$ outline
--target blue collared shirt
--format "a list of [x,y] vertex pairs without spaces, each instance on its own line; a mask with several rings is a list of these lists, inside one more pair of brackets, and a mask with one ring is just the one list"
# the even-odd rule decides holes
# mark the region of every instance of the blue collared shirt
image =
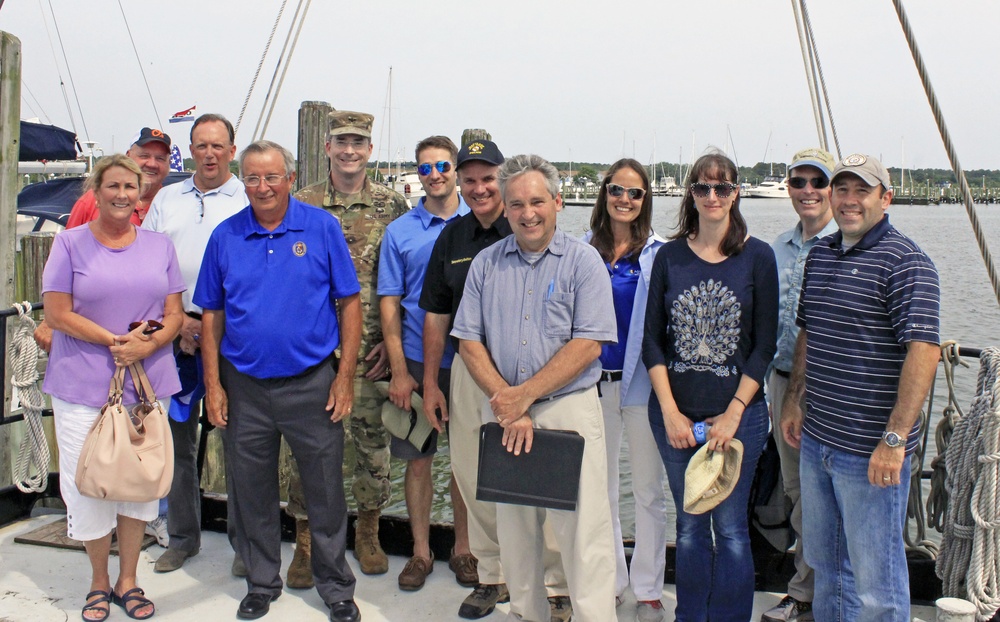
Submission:
[[796,317],[806,259],[810,251],[820,239],[838,231],[836,221],[831,218],[825,227],[817,234],[807,240],[803,240],[802,222],[779,235],[772,245],[777,264],[779,291],[779,307],[777,352],[772,366],[784,372],[790,372],[793,365],[795,343],[800,329],[796,323]]
[[226,325],[219,352],[241,372],[257,378],[277,378],[297,375],[328,358],[340,344],[336,300],[359,293],[360,287],[339,222],[329,213],[289,197],[289,205],[283,220],[273,232],[259,225],[250,206],[221,223],[210,236],[201,269],[194,302],[207,310],[225,310]]
[[[576,337],[602,342],[615,342],[617,338],[616,318],[608,310],[612,296],[611,285],[606,266],[595,248],[557,229],[548,246],[534,262],[530,261],[520,249],[514,235],[509,236],[480,252],[473,260],[451,335],[459,339],[482,342],[488,349],[499,373],[510,386],[520,385],[540,371],[564,345]],[[596,357],[576,378],[543,398],[556,397],[594,386],[600,377],[601,365]]]
[[[466,214],[471,210],[459,195],[459,206],[455,213],[446,220],[429,213],[424,206],[424,197],[413,209],[399,217],[387,226],[380,250],[378,282],[378,296],[400,296],[402,308],[402,336],[403,348],[406,358],[419,362],[423,362],[423,347],[422,340],[425,311],[418,307],[427,267],[435,242],[447,223]],[[441,368],[449,368],[455,351],[449,341],[442,359]]]

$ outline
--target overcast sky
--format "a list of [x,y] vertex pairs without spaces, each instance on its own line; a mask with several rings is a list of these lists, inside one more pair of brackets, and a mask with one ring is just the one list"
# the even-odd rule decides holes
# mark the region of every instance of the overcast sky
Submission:
[[[743,166],[763,160],[787,161],[797,149],[818,144],[790,0],[664,0],[603,2],[535,0],[437,0],[433,2],[314,0],[311,5],[266,136],[295,150],[299,103],[319,99],[341,109],[375,113],[374,143],[382,159],[412,159],[415,142],[430,134],[446,134],[458,142],[463,128],[487,128],[506,155],[532,151],[553,160],[610,162],[626,154],[641,160],[687,161],[710,145],[728,148]],[[0,10],[0,29],[16,35],[22,42],[22,116],[73,128],[59,80],[64,79],[79,137],[96,141],[105,152],[122,151],[139,127],[159,125],[187,150],[189,124],[167,124],[169,115],[197,104],[197,113],[220,112],[236,122],[279,8],[280,0],[121,0],[139,55],[136,59],[117,0],[7,0]],[[948,161],[890,0],[814,0],[808,3],[843,153],[862,152],[880,156],[890,166],[947,168]],[[1000,168],[1000,30],[1000,3],[995,0],[905,0],[905,5],[964,169]],[[289,1],[237,137],[238,147],[249,143],[297,1]],[[391,152],[384,126],[389,67],[393,68]],[[52,5],[69,64],[66,68],[48,6]],[[143,82],[139,60],[150,85],[152,103]]]

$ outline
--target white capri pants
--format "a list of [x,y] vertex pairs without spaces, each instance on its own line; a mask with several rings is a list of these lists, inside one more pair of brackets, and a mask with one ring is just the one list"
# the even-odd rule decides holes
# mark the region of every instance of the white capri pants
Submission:
[[[70,403],[52,396],[51,400],[55,421],[56,435],[59,452],[60,491],[67,508],[67,534],[70,538],[84,542],[99,539],[111,533],[117,524],[118,515],[146,522],[155,519],[158,515],[159,500],[141,503],[111,501],[84,496],[79,491],[75,482],[77,466],[87,434],[100,413],[102,408]],[[167,413],[170,405],[169,398],[159,400]]]

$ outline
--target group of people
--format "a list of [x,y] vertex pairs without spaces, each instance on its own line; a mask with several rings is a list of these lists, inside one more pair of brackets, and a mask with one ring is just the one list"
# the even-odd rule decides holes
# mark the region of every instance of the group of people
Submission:
[[[355,448],[353,495],[359,506],[353,551],[363,574],[384,574],[389,564],[378,538],[379,515],[390,498],[389,455],[406,461],[404,492],[414,549],[397,580],[401,590],[420,590],[435,566],[430,543],[431,469],[440,433],[449,434],[455,542],[448,564],[460,584],[474,589],[457,609],[463,619],[483,618],[509,599],[511,620],[608,622],[632,589],[640,622],[662,621],[668,485],[677,513],[677,620],[747,620],[752,614],[754,583],[747,508],[755,465],[773,429],[797,537],[796,574],[785,597],[763,620],[906,620],[909,599],[902,531],[917,418],[937,361],[939,292],[934,264],[884,216],[893,194],[887,171],[876,159],[855,154],[839,162],[820,148],[798,152],[789,168],[789,191],[799,222],[771,245],[751,236],[741,214],[738,169],[723,153],[706,153],[691,168],[675,231],[668,241],[652,230],[652,190],[645,169],[632,158],[613,163],[604,176],[586,235],[580,240],[557,228],[561,182],[556,167],[534,154],[506,158],[491,140],[475,140],[459,148],[444,135],[424,138],[414,153],[425,194],[415,205],[367,176],[373,116],[336,110],[328,118],[329,177],[295,192],[295,157],[281,145],[261,139],[239,153],[239,179],[228,168],[237,151],[232,125],[221,115],[202,115],[190,130],[194,176],[161,189],[170,139],[158,130],[142,129],[126,156],[102,158],[90,178],[91,216],[57,237],[42,281],[52,351],[44,389],[53,396],[69,535],[84,542],[94,571],[82,619],[103,621],[114,603],[139,620],[156,610],[135,581],[143,524],[157,517],[157,502],[130,504],[83,498],[72,481],[84,436],[105,402],[104,388],[116,367],[142,360],[159,398],[169,397],[176,469],[167,504],[169,547],[153,567],[158,573],[177,570],[200,551],[197,402],[203,394],[207,422],[223,430],[234,576],[245,576],[248,590],[236,613],[241,620],[263,617],[284,589],[280,570],[279,470],[288,474],[288,511],[296,520],[296,546],[286,585],[318,589],[334,622],[359,620],[354,575],[347,561],[347,511],[342,466],[347,425]],[[585,439],[576,511],[477,501],[480,425],[498,421],[508,452],[531,452],[535,429],[573,430]],[[724,454],[739,444],[740,476],[728,497],[703,514],[684,511],[685,470],[699,446],[693,427],[707,422],[707,450]],[[635,515],[635,548],[627,565],[618,508],[622,438],[627,439]],[[426,418],[434,432],[420,445],[388,433],[381,419],[395,411]],[[117,583],[109,581],[108,552],[114,528],[122,551]],[[164,326],[149,333],[147,319]]]

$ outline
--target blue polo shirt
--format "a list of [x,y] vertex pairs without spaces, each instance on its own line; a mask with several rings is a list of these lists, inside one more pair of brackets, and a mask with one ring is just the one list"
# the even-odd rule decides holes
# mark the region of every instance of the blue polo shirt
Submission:
[[[434,244],[447,223],[471,212],[464,201],[459,195],[459,206],[455,213],[446,220],[429,213],[424,206],[424,197],[413,209],[399,217],[387,226],[380,250],[378,281],[378,296],[400,296],[402,309],[402,338],[404,354],[409,359],[423,363],[423,347],[422,340],[425,312],[419,305],[423,283]],[[449,339],[441,364],[442,368],[449,368],[454,354],[454,349]]]
[[339,222],[329,213],[289,197],[288,211],[275,231],[268,231],[258,223],[250,206],[222,222],[211,235],[205,253],[194,297],[194,302],[205,310],[225,310],[226,324],[219,352],[241,372],[257,378],[277,378],[297,375],[327,359],[340,344],[336,300],[359,293],[360,287]]
[[[887,215],[852,247],[844,248],[840,231],[816,244],[807,259],[797,323],[807,329],[806,410],[803,432],[824,444],[856,455],[869,456],[882,438],[897,397],[898,385],[908,342],[917,341],[939,344],[939,285],[937,271],[929,257],[914,243],[891,226]],[[911,453],[918,443],[919,420],[908,435],[906,451]]]

